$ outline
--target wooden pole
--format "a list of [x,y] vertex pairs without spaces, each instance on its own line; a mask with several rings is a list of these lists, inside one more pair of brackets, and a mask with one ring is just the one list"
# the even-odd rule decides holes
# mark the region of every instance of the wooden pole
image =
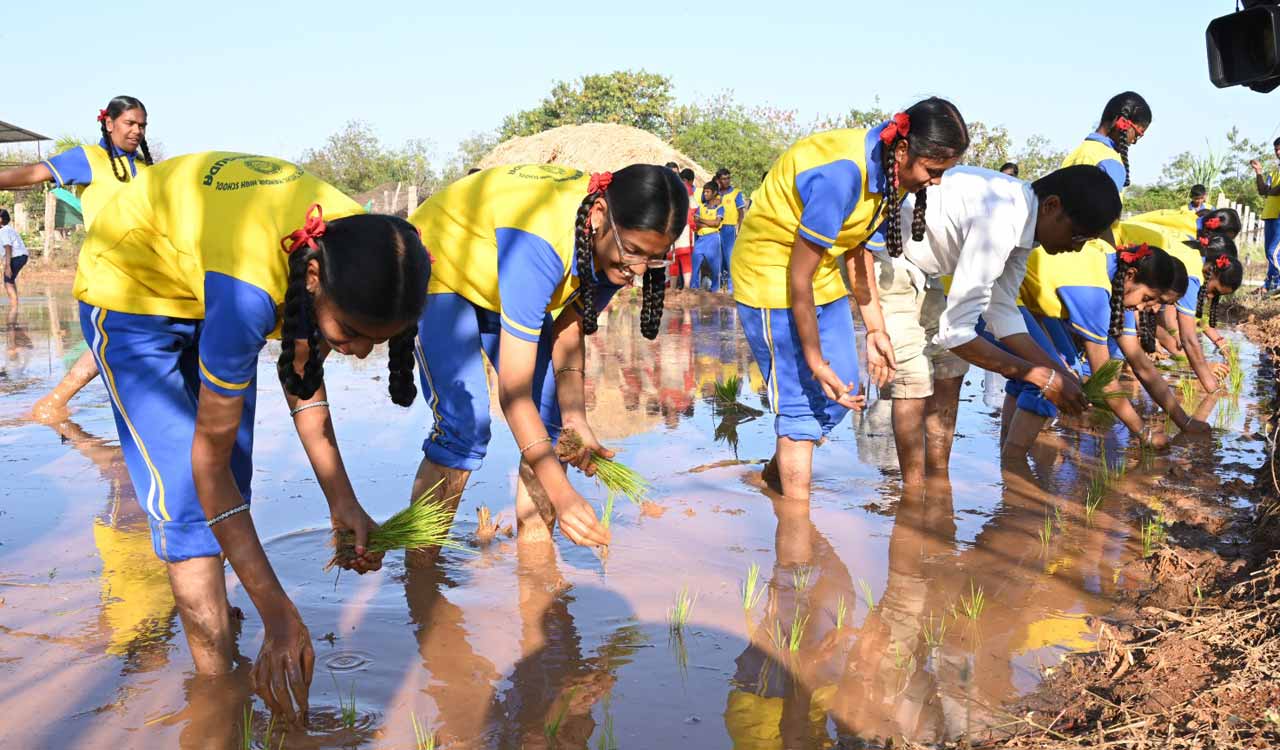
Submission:
[[52,258],[53,244],[56,221],[56,198],[51,190],[46,189],[45,194],[44,208],[45,212],[44,219],[44,231],[42,260],[47,262]]

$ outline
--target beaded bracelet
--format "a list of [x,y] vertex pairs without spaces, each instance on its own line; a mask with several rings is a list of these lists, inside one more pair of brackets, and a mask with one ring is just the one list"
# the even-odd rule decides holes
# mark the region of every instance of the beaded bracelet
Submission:
[[524,453],[531,448],[542,443],[551,443],[552,439],[548,435],[548,437],[539,438],[522,447],[519,452],[523,456]]
[[295,416],[299,413],[308,409],[316,407],[328,407],[330,402],[324,401],[318,401],[312,403],[300,405],[291,410],[290,417]]
[[212,527],[216,524],[221,522],[235,515],[250,509],[249,503],[242,503],[242,504],[224,512],[207,521],[207,526]]
[[564,373],[569,372],[576,372],[582,374],[585,378],[585,373],[583,369],[578,367],[567,366],[556,370],[554,375],[558,376]]

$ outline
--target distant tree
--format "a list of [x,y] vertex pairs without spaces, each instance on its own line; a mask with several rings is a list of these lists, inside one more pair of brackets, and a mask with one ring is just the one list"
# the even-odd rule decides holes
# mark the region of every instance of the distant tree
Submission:
[[499,128],[499,139],[531,135],[557,126],[589,123],[612,123],[637,127],[667,139],[671,135],[667,117],[673,101],[671,78],[659,74],[628,70],[584,76],[573,82],[557,81],[549,94],[537,107],[508,116]]
[[428,192],[434,189],[438,180],[431,166],[429,142],[411,139],[404,147],[397,149],[384,146],[368,123],[354,120],[347,123],[341,131],[330,136],[322,148],[306,150],[298,161],[302,167],[350,195],[354,195],[388,182],[402,182],[415,185]]
[[769,169],[777,158],[803,131],[797,126],[793,111],[764,108],[748,108],[734,101],[731,92],[725,92],[703,104],[679,107],[671,111],[670,120],[673,132],[672,145],[708,170],[715,170],[724,167],[731,171],[736,186],[747,193],[758,186],[761,174]]
[[1026,140],[1021,148],[1014,152],[1009,160],[1019,164],[1019,175],[1021,179],[1033,181],[1059,168],[1068,153],[1064,150],[1054,148],[1048,139],[1042,135],[1034,134]]

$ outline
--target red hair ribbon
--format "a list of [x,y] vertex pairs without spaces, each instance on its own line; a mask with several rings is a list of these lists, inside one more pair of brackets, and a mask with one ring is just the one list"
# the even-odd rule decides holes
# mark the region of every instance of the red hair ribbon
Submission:
[[1127,131],[1133,127],[1132,121],[1125,117],[1121,116],[1116,119],[1114,123],[1115,128],[1122,131]]
[[1198,241],[1201,246],[1206,248],[1209,246],[1210,242],[1209,238],[1203,236],[1198,238]]
[[1121,261],[1129,265],[1134,264],[1151,255],[1152,251],[1148,244],[1144,243],[1136,246],[1131,246],[1119,252],[1119,257]]
[[1215,264],[1218,269],[1225,269],[1230,266],[1231,261],[1229,257],[1225,255],[1221,255],[1215,260]]
[[910,128],[910,116],[904,112],[900,112],[895,114],[881,132],[880,138],[884,144],[891,144],[898,136],[905,137],[908,135]]
[[108,118],[108,113],[106,109],[100,109],[97,118],[97,122],[105,122]]
[[606,191],[611,183],[613,176],[612,172],[591,173],[588,188],[588,194],[593,194]]
[[321,204],[311,204],[307,212],[305,221],[302,227],[281,239],[282,250],[287,253],[291,253],[304,245],[314,250],[318,249],[314,239],[324,236],[326,229],[326,223],[323,219]]
[[1213,217],[1208,219],[1204,223],[1204,227],[1211,230],[1216,230],[1220,228],[1221,224],[1221,219],[1218,217]]

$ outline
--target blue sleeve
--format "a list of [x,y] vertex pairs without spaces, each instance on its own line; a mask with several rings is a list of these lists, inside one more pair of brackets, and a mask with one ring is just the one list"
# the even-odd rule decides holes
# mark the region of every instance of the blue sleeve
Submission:
[[885,251],[886,233],[886,223],[882,221],[870,237],[864,243],[865,247],[870,251],[874,253],[880,253]]
[[199,339],[199,369],[201,381],[212,390],[226,396],[242,396],[247,388],[252,387],[257,368],[258,355],[265,344],[267,335],[276,327],[276,305],[270,296],[259,287],[220,273],[208,272],[205,276],[205,301],[206,315]]
[[1175,304],[1176,309],[1179,314],[1184,314],[1192,317],[1196,317],[1196,311],[1199,293],[1202,285],[1202,280],[1189,276],[1187,291]]
[[862,176],[859,167],[852,161],[840,160],[807,170],[798,174],[795,181],[802,208],[799,231],[800,236],[824,248],[832,247],[843,224],[852,213],[861,195]]
[[76,147],[48,159],[43,162],[51,171],[58,187],[64,187],[68,185],[89,185],[92,180],[92,171],[83,147]]
[[1106,345],[1110,326],[1110,296],[1107,290],[1098,287],[1086,286],[1067,286],[1058,288],[1058,295],[1068,312],[1068,319],[1073,330],[1085,338],[1095,343]]
[[498,282],[501,305],[501,327],[520,339],[536,343],[539,339],[547,308],[556,289],[565,279],[567,271],[564,261],[550,243],[536,235],[520,229],[504,228],[497,230],[498,264]]
[[1123,190],[1126,178],[1126,171],[1124,166],[1120,161],[1113,159],[1106,159],[1100,162],[1096,165],[1105,172],[1115,183],[1118,190]]
[[1123,314],[1122,335],[1127,336],[1138,336],[1137,316],[1135,312],[1131,310],[1125,310]]
[[747,204],[746,199],[742,192],[740,190],[736,195],[735,200],[735,204],[738,210],[741,211],[745,209]]

